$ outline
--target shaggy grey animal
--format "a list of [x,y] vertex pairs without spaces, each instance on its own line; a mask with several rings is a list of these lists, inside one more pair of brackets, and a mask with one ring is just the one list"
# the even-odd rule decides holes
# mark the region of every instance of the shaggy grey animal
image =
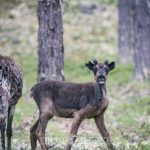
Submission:
[[[5,148],[5,131],[6,129],[7,137],[7,150],[11,150],[11,146],[12,128],[12,123],[14,114],[15,106],[22,95],[22,90],[23,84],[22,79],[22,75],[21,71],[19,67],[16,63],[15,61],[8,57],[2,56],[0,54],[0,123],[1,137],[2,149],[4,150]],[[7,119],[7,131],[6,128],[6,117]]]

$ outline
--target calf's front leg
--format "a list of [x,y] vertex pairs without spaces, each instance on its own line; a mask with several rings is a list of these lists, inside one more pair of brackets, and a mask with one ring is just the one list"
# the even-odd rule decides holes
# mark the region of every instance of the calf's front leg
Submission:
[[103,138],[107,145],[108,150],[114,150],[114,148],[111,142],[110,136],[104,122],[104,116],[102,115],[98,115],[100,116],[97,116],[93,119],[95,119],[95,124],[96,122],[97,127],[99,130]]
[[75,114],[74,117],[73,124],[72,122],[71,130],[69,138],[67,145],[66,150],[71,150],[71,148],[74,143],[75,142],[78,130],[79,127],[83,119],[82,116],[78,115],[80,114]]

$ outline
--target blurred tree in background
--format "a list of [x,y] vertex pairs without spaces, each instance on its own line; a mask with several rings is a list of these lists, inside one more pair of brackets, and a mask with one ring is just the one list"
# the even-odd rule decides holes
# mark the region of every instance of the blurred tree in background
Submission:
[[64,56],[63,36],[62,17],[61,4],[60,0],[45,0],[41,1],[39,0],[38,3],[38,12],[37,12],[39,24],[39,28],[38,39],[39,45],[38,54],[39,58],[38,73],[38,80],[40,81],[52,79],[55,80],[64,80],[63,72],[64,64],[64,59],[63,54]]
[[119,61],[122,63],[127,63],[134,62],[135,69],[134,70],[134,78],[140,80],[150,80],[150,0],[143,0],[145,1],[139,0],[134,0],[128,1],[124,0],[120,0],[119,3],[119,53],[118,51]]
[[135,38],[135,46],[134,53],[135,71],[135,78],[140,79],[138,80],[143,80],[147,79],[150,80],[150,0],[143,0],[145,1],[138,0],[134,0],[135,7],[135,14],[134,12],[135,18]]
[[133,36],[134,32],[133,21],[133,5],[134,1],[132,0],[119,0],[119,43],[119,49],[118,54],[119,62],[123,64],[130,63],[128,62],[133,62],[133,40],[134,40]]

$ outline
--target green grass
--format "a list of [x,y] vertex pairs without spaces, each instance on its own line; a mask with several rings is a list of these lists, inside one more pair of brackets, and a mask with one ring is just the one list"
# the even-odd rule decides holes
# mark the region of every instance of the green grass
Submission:
[[37,61],[37,57],[34,57],[36,56],[29,54],[31,55],[27,55],[19,56],[18,58],[18,62],[19,60],[22,69],[24,82],[24,88],[26,91],[26,92],[30,90],[30,89],[33,85],[34,84],[37,82],[37,71],[38,73],[37,69],[38,65]]
[[[115,145],[121,149],[125,150],[128,145],[131,150],[141,149],[148,150],[150,143],[148,142],[150,130],[149,122],[145,121],[149,118],[150,112],[150,104],[148,95],[141,97],[137,95],[141,90],[145,90],[149,88],[149,83],[140,83],[132,81],[133,69],[133,65],[129,64],[125,65],[116,64],[116,69],[112,71],[109,75],[107,83],[110,96],[110,106],[106,115],[106,125],[107,123],[110,131],[111,131],[112,139]],[[14,138],[18,139],[22,141],[25,140],[29,145],[29,128],[33,123],[38,116],[35,116],[36,106],[34,102],[25,93],[25,94],[21,100],[18,104],[14,120],[15,129],[17,130]],[[82,51],[82,55],[77,55],[77,52],[72,59],[68,57],[65,60],[65,76],[67,81],[80,82],[94,82],[94,78],[93,73],[86,68],[85,64],[89,59],[87,52]],[[69,129],[65,127],[71,121],[64,119],[59,119],[55,118],[54,120],[52,119],[48,125],[46,137],[50,138],[49,144],[52,145],[55,143],[55,148],[59,150],[64,146],[67,141],[69,133]],[[84,123],[91,127],[92,127],[93,132],[87,134],[85,129],[85,131],[79,130],[79,138],[76,143],[76,147],[82,147],[82,150],[88,150],[87,145],[94,142],[95,144],[95,149],[103,149],[105,146],[103,142],[98,133],[93,121],[88,120]],[[36,83],[37,73],[37,58],[32,56],[28,55],[27,56],[23,56],[18,59],[21,63],[21,66],[25,75],[24,81],[27,89],[35,83]],[[107,54],[103,55],[100,60],[104,61],[107,55],[107,59],[110,56],[110,60],[115,60],[115,56]],[[116,124],[111,123],[114,120]],[[99,140],[102,142],[99,145]],[[21,128],[27,128],[25,130]],[[84,138],[84,143],[82,143]],[[89,136],[89,138],[86,137]]]
[[[117,16],[117,10],[116,8],[117,0],[98,0],[88,1],[91,3],[105,4],[106,10],[88,15],[83,14],[79,11],[81,4],[81,0],[77,1],[68,1],[69,8],[64,15],[64,26],[65,64],[64,69],[66,81],[79,82],[94,82],[94,77],[92,72],[85,67],[85,63],[95,58],[101,62],[108,60],[117,62]],[[110,101],[109,107],[105,115],[106,124],[109,130],[114,144],[118,150],[150,150],[150,141],[149,143],[150,135],[150,98],[149,94],[150,84],[149,82],[137,82],[133,80],[133,75],[134,67],[132,64],[122,65],[116,63],[116,68],[110,72],[107,81],[108,93]],[[36,111],[36,104],[29,96],[29,90],[37,81],[37,69],[38,65],[37,48],[37,25],[35,11],[33,14],[32,11],[28,13],[23,13],[22,17],[0,19],[0,36],[2,37],[0,43],[1,53],[12,56],[20,63],[24,79],[24,86],[23,95],[16,108],[13,125],[13,146],[14,150],[21,147],[27,150],[29,149],[29,132],[30,128],[37,118],[38,114]],[[105,150],[106,146],[97,130],[93,120],[85,120],[81,126],[74,149],[89,150],[98,150],[100,149]],[[54,145],[53,150],[63,150],[68,138],[72,120],[68,119],[54,118],[49,123],[46,131],[47,143]],[[35,10],[35,2],[29,0],[26,5],[29,6],[29,10],[34,7]],[[26,12],[26,7],[22,6],[22,12],[18,13]],[[26,21],[22,20],[22,18],[27,17]],[[18,43],[12,42],[16,40],[20,41]],[[14,11],[19,11],[18,6]]]

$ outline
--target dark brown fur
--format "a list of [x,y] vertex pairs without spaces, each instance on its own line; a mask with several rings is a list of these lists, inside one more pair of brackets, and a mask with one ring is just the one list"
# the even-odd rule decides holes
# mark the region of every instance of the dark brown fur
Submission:
[[[103,115],[108,106],[108,101],[105,83],[101,85],[96,82],[97,83],[84,83],[80,84],[67,82],[53,81],[47,81],[36,84],[31,91],[31,95],[34,99],[39,109],[39,117],[38,119],[31,129],[30,133],[31,145],[31,149],[34,150],[36,149],[36,144],[37,138],[39,142],[42,150],[47,150],[44,139],[45,137],[45,130],[49,119],[50,119],[54,116],[62,117],[67,118],[74,118],[72,126],[70,135],[66,149],[66,150],[70,150],[76,138],[77,132],[81,122],[86,118],[94,118],[97,126],[104,139],[107,144],[108,149],[113,149],[113,147],[110,140],[109,134],[105,126],[104,122]],[[96,73],[95,76],[96,78]]]

